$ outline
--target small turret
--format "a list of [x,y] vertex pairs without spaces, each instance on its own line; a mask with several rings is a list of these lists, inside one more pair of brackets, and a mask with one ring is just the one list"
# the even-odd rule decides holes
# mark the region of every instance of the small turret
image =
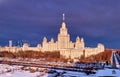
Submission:
[[80,39],[78,35],[76,38],[76,42],[80,42]]
[[84,41],[82,37],[80,41],[80,37],[78,35],[76,38],[75,48],[77,49],[84,48]]
[[54,43],[54,39],[52,37],[50,42],[53,43]]
[[99,50],[99,52],[103,52],[105,49],[104,45],[100,43],[97,45],[97,47]]
[[40,48],[41,48],[41,44],[38,44],[37,47]]
[[47,42],[47,38],[45,36],[43,39],[43,42]]
[[24,43],[22,49],[24,51],[28,50],[29,46],[29,44],[28,43]]
[[104,47],[104,45],[100,43],[98,43],[97,47],[99,48]]
[[84,40],[85,39],[81,38],[81,42],[84,42]]

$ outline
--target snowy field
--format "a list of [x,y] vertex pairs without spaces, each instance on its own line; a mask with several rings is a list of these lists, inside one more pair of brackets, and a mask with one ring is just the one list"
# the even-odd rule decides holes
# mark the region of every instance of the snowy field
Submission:
[[[18,66],[12,65],[12,66],[4,64],[0,64],[0,77],[90,77],[93,75],[89,76],[88,76],[84,73],[76,72],[61,70],[52,70],[51,72],[51,69],[42,68],[32,67],[25,67],[23,70],[23,66]],[[36,71],[30,71],[32,70],[38,70]]]
[[0,77],[97,77],[101,76],[104,77],[104,75],[108,77],[112,76],[115,77],[120,77],[120,69],[103,69],[96,71],[96,74],[92,74],[88,75],[87,74],[83,72],[71,71],[66,70],[54,69],[45,68],[35,67],[28,67],[20,66],[12,65],[12,66],[5,64],[0,64]]

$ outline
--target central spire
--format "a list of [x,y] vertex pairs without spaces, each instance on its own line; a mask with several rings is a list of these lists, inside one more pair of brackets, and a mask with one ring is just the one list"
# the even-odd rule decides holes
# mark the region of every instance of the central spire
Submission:
[[67,35],[68,34],[67,31],[65,20],[65,14],[63,12],[62,16],[63,16],[62,20],[62,24],[60,30],[60,34],[63,35]]
[[62,16],[63,14],[63,20],[62,25],[62,29],[66,29],[65,18],[65,14],[63,12]]
[[65,21],[65,14],[63,12],[63,21]]

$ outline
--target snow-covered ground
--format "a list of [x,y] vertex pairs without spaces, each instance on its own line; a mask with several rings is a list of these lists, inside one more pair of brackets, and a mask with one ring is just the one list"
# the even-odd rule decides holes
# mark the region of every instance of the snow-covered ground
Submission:
[[[5,64],[0,64],[0,77],[57,77],[55,76],[60,77],[72,77],[70,76],[79,77],[83,77],[88,76],[84,73],[70,71],[60,70],[49,69],[45,68],[31,67],[26,67],[23,69],[22,70],[23,66],[19,66],[13,65],[12,66]],[[38,70],[39,71],[35,71],[31,72],[30,69]],[[47,73],[46,71],[47,69]]]
[[0,77],[90,77],[105,76],[109,76],[107,75],[111,76],[120,77],[120,70],[118,69],[113,69],[115,70],[111,69],[106,69],[95,71],[98,73],[94,74],[87,75],[83,72],[71,71],[67,70],[53,69],[46,68],[34,67],[28,67],[20,66],[12,65],[12,66],[5,64],[0,64]]
[[[9,72],[0,75],[0,77],[38,77],[38,75],[40,75],[40,73],[39,72],[31,73],[29,71],[21,71],[20,69],[19,71]],[[41,77],[39,76],[39,77]]]
[[102,70],[98,70],[95,76],[97,76],[104,77],[102,76],[111,77],[109,76],[114,77],[120,77],[120,69],[106,69],[108,68]]

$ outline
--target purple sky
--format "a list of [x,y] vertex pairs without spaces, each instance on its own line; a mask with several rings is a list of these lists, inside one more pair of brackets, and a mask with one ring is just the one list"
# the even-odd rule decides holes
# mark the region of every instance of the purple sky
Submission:
[[55,40],[57,39],[57,35],[61,26],[62,20],[62,13],[65,13],[66,18],[66,22],[69,32],[71,36],[71,40],[74,41],[77,35],[84,38],[86,45],[91,47],[95,46],[100,42],[104,44],[106,48],[120,48],[120,0],[0,0],[0,45],[4,46],[8,44],[8,40],[13,40],[14,43],[18,41],[24,41],[28,42],[32,45],[36,45],[37,43],[41,43],[44,36],[46,36],[49,41],[52,36]]

